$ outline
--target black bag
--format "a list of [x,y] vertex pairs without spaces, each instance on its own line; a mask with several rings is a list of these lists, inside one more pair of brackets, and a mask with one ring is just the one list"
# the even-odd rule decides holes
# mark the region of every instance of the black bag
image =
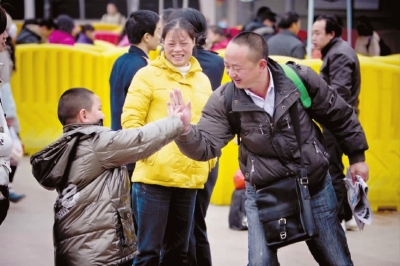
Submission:
[[[263,188],[257,189],[255,198],[259,214],[259,218],[262,223],[267,244],[271,248],[277,249],[290,244],[311,239],[318,235],[314,222],[310,201],[311,198],[309,193],[307,172],[304,166],[303,159],[301,158],[301,167],[296,176],[282,179]],[[300,128],[296,103],[289,110],[298,143],[301,157],[302,156]]]
[[233,229],[234,230],[246,230],[248,229],[247,224],[247,218],[245,208],[245,199],[246,201],[245,189],[237,189],[233,191],[232,198],[230,206],[229,215],[229,228]]

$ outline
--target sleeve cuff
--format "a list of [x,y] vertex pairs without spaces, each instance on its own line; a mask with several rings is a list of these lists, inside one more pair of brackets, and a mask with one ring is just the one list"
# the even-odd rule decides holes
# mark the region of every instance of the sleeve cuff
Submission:
[[365,160],[365,154],[364,152],[360,152],[360,153],[353,154],[348,156],[349,160],[349,164],[351,165],[359,162],[364,162]]

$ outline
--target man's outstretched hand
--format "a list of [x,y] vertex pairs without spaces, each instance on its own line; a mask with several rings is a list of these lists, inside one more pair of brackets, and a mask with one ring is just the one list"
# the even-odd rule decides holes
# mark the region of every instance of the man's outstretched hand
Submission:
[[190,128],[191,112],[191,103],[189,100],[186,106],[181,92],[179,89],[174,89],[174,91],[170,93],[170,101],[168,104],[168,114],[171,116],[178,116],[181,120],[184,126],[184,133],[188,132]]

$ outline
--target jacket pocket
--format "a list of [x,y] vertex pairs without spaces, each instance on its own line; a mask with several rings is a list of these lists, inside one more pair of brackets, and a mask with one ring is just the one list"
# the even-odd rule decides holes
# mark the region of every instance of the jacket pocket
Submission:
[[134,228],[133,220],[131,210],[126,207],[120,207],[122,208],[118,208],[118,213],[121,231],[120,232],[121,242],[123,246],[131,246],[135,244],[136,240],[136,236]]

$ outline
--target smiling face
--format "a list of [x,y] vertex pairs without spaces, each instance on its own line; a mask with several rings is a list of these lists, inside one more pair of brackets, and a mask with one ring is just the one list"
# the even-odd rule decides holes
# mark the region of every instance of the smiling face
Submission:
[[241,45],[233,42],[230,42],[227,47],[225,52],[224,61],[226,71],[228,75],[232,80],[238,88],[244,89],[256,87],[262,70],[266,65],[266,60],[262,59],[256,62],[253,60],[251,60],[249,46],[245,45]]
[[179,67],[183,66],[187,66],[190,59],[192,57],[193,49],[195,46],[195,39],[190,37],[187,31],[179,27],[175,27],[168,31],[163,41],[164,50],[167,60],[175,66]]

